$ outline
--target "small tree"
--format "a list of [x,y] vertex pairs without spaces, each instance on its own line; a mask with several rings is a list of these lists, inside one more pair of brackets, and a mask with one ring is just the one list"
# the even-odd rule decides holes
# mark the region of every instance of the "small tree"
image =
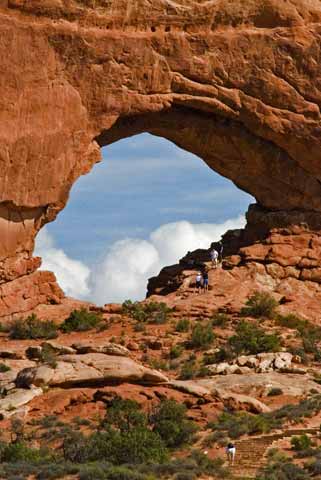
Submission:
[[215,339],[215,335],[211,323],[208,323],[203,325],[199,323],[199,324],[195,325],[192,331],[191,337],[188,345],[192,348],[207,348],[212,345]]
[[91,312],[83,308],[79,310],[73,310],[68,318],[61,324],[60,329],[63,333],[68,333],[72,331],[86,331],[94,328],[98,326],[98,325],[102,320],[101,316],[96,314],[95,312]]
[[291,440],[292,449],[298,451],[302,451],[308,449],[311,445],[311,439],[306,434],[302,434],[304,435],[296,436],[292,437]]
[[191,441],[197,429],[196,425],[191,421],[186,418],[186,409],[185,405],[180,404],[173,400],[163,400],[152,416],[152,422],[154,426],[154,431],[158,433],[164,442],[166,446],[171,448],[180,446]]
[[229,338],[229,343],[233,350],[238,354],[244,353],[245,354],[256,354],[264,352],[277,352],[280,348],[280,340],[278,336],[274,334],[266,334],[265,331],[258,326],[245,321],[241,321],[236,328],[236,335]]
[[272,296],[272,295],[267,292],[260,292],[256,291],[247,301],[246,306],[241,309],[241,314],[245,316],[249,316],[257,318],[264,317],[270,319],[274,317],[276,313],[276,309],[279,304]]

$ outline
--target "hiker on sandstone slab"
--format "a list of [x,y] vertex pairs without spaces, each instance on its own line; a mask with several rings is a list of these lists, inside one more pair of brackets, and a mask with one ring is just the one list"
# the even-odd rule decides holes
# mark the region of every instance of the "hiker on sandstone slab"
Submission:
[[212,264],[214,268],[217,268],[218,262],[218,257],[219,255],[216,249],[214,247],[210,253]]
[[198,272],[196,276],[196,280],[195,285],[196,290],[198,290],[198,293],[201,293],[202,285],[202,276],[201,272]]
[[219,261],[222,262],[223,260],[223,249],[224,249],[222,241],[220,241],[219,244],[218,248],[219,252]]
[[228,444],[226,447],[226,451],[227,457],[229,464],[234,465],[234,462],[236,453],[236,449],[234,444],[232,443],[228,443]]
[[207,290],[208,292],[209,279],[207,270],[206,269],[203,273],[202,277],[203,279],[203,288],[204,294]]

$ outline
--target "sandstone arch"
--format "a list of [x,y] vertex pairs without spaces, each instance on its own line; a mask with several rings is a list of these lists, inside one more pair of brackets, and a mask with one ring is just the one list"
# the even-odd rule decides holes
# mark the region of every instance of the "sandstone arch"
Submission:
[[[32,258],[34,236],[43,224],[53,219],[66,203],[71,186],[80,175],[88,172],[100,158],[100,147],[123,137],[144,131],[163,136],[201,157],[213,168],[256,197],[264,208],[321,212],[320,62],[321,2],[314,0],[131,0],[0,0],[1,115],[0,134],[0,234],[0,277],[3,299],[19,285],[18,291],[29,273],[31,283],[39,288],[42,281],[36,279],[39,261]],[[52,278],[43,295],[60,294]]]

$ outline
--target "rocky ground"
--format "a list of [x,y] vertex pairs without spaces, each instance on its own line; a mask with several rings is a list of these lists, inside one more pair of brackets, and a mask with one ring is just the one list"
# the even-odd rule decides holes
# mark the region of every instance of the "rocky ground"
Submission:
[[[257,206],[249,210],[247,229],[228,232],[223,238],[224,256],[217,269],[210,262],[210,249],[190,252],[176,265],[165,268],[149,282],[147,301],[99,306],[66,298],[53,305],[39,305],[28,318],[3,319],[0,337],[0,411],[2,478],[55,478],[151,480],[155,478],[182,480],[228,478],[271,480],[318,478],[320,471],[321,374],[320,280],[319,273],[321,239],[319,225],[312,229],[313,217],[308,225],[299,222],[299,212],[284,220],[281,213],[265,214]],[[206,268],[209,274],[209,291],[195,291],[195,273]],[[237,446],[237,460],[234,466],[226,464],[224,448],[229,440]],[[167,412],[161,428],[155,420],[165,408]],[[294,225],[284,228],[283,222]],[[118,456],[125,450],[126,457]]]
[[[186,416],[200,428],[191,444],[212,459],[225,458],[224,447],[229,438],[236,442],[238,454],[236,466],[230,468],[226,478],[253,478],[268,462],[268,449],[278,448],[291,458],[297,453],[291,447],[291,437],[306,435],[318,446],[321,415],[320,350],[321,333],[312,309],[308,318],[305,307],[299,312],[291,312],[291,302],[283,302],[280,294],[264,291],[262,283],[235,277],[224,265],[214,269],[206,257],[206,251],[192,254],[200,260],[200,254],[209,270],[211,290],[200,294],[195,292],[192,282],[198,265],[181,271],[182,284],[166,296],[154,295],[142,303],[109,304],[101,308],[67,299],[61,306],[45,306],[37,310],[42,322],[35,317],[33,328],[22,334],[20,321],[4,325],[0,338],[1,395],[0,406],[2,441],[9,442],[16,438],[16,424],[23,425],[24,438],[38,447],[43,444],[60,448],[59,440],[49,438],[56,422],[75,426],[88,434],[115,398],[135,400],[145,412],[150,412],[165,399],[173,399],[186,407]],[[96,321],[89,326],[81,313],[77,323],[62,322],[70,312],[84,307]],[[283,406],[287,412],[278,425],[262,419],[272,417]],[[236,416],[231,425],[222,427],[222,411]],[[184,458],[193,447],[185,443],[173,455]],[[46,319],[56,319],[45,332],[36,330]],[[302,401],[318,403],[312,410],[302,405]],[[264,425],[248,426],[253,419],[259,419]],[[19,339],[19,335],[50,337]],[[290,408],[300,405],[299,410],[294,415]],[[305,461],[299,458],[294,464],[302,465]],[[239,428],[238,416],[245,415]],[[217,478],[213,473],[203,478]]]

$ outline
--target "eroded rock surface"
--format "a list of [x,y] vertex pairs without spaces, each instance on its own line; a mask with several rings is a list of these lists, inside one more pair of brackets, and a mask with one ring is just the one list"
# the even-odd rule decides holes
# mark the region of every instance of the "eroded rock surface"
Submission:
[[155,370],[147,368],[128,358],[117,356],[107,355],[100,353],[89,353],[81,355],[65,355],[59,356],[59,360],[54,368],[47,365],[41,365],[37,367],[24,369],[18,373],[16,380],[17,387],[25,388],[32,385],[39,386],[51,386],[70,387],[80,385],[91,386],[116,383],[125,383],[160,384],[169,382],[167,377],[161,373]]
[[[37,0],[1,0],[0,5],[0,52],[2,67],[0,178],[0,282],[4,283],[1,293],[0,314],[5,315],[28,311],[38,304],[60,301],[54,279],[37,278],[38,259],[32,258],[35,236],[43,224],[53,220],[66,203],[71,187],[80,175],[87,173],[100,158],[100,147],[134,134],[146,131],[167,138],[183,148],[199,156],[212,168],[255,197],[264,208],[321,212],[320,61],[320,45],[321,6],[317,0],[294,0],[290,2],[233,0],[226,1],[112,0],[108,2]],[[313,280],[321,274],[310,270],[312,263],[303,267],[303,277]],[[11,295],[13,289],[20,298],[14,310]]]

